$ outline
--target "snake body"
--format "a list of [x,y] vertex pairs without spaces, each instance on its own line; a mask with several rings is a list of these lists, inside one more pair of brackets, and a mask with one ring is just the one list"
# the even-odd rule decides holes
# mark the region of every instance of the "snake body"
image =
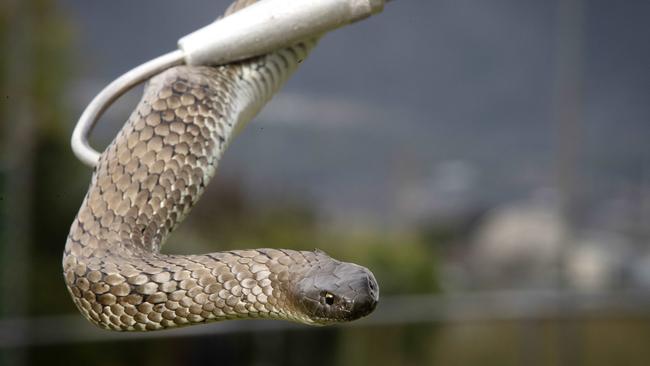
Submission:
[[[356,319],[368,314],[375,308],[378,298],[378,286],[372,273],[362,266],[338,261],[319,251],[312,252],[283,249],[236,250],[199,255],[168,255],[160,252],[162,244],[199,198],[215,171],[217,164],[233,134],[255,115],[306,57],[317,40],[309,40],[257,58],[223,66],[176,66],[154,77],[147,84],[142,99],[122,129],[101,156],[92,177],[90,187],[70,230],[63,257],[64,280],[75,304],[88,320],[102,328],[121,331],[155,330],[228,319],[259,318],[285,319],[310,324],[325,324]],[[227,15],[255,1],[239,0],[229,7]]]

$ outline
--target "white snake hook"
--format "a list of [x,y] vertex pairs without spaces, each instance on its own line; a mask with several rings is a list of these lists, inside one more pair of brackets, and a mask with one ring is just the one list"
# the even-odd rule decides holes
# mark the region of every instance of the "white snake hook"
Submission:
[[298,41],[321,35],[332,30],[365,18],[382,11],[386,0],[262,0],[227,17],[218,20],[178,40],[179,49],[158,57],[132,69],[110,83],[89,103],[76,124],[71,139],[72,150],[79,160],[94,168],[101,154],[90,146],[88,140],[89,135],[96,123],[103,113],[116,99],[135,86],[170,67],[182,64],[195,65],[214,65],[223,64],[263,54],[273,50],[292,45]]

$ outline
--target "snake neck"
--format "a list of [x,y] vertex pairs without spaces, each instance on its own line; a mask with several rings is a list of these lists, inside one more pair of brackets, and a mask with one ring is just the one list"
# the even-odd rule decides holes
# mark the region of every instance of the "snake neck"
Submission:
[[307,272],[308,265],[332,259],[320,253],[288,250],[255,249],[186,256],[155,254],[144,257],[137,256],[125,258],[114,257],[110,262],[98,261],[93,258],[68,257],[66,279],[75,304],[90,321],[102,328],[122,331],[137,330],[155,330],[229,319],[257,318],[284,319],[307,323],[311,322],[296,303],[293,284]]

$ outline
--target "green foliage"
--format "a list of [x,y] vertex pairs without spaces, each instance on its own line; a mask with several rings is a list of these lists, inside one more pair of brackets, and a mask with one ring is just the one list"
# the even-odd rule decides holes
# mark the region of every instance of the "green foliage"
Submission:
[[341,258],[363,264],[372,270],[379,282],[382,294],[432,293],[439,289],[436,274],[437,257],[431,248],[422,241],[415,235],[394,235],[372,232],[358,236],[341,236],[336,240],[337,244],[332,249],[332,254],[339,253]]
[[[3,188],[0,195],[13,195],[12,197],[29,197],[28,224],[30,241],[20,244],[4,242],[3,245],[26,245],[29,259],[25,265],[31,270],[27,278],[30,289],[51,289],[51,291],[28,291],[29,300],[28,314],[40,315],[71,312],[73,308],[62,283],[61,268],[61,254],[69,226],[79,206],[87,185],[81,166],[72,155],[68,144],[71,115],[67,111],[65,97],[71,68],[69,58],[72,33],[67,23],[57,11],[56,3],[50,0],[0,3],[0,46],[5,52],[5,57],[0,57],[0,92],[0,113],[3,123],[2,129],[6,132],[14,129],[9,103],[24,103],[29,110],[29,128],[22,137],[30,140],[23,142],[34,149],[7,173],[27,174],[31,181],[22,192],[8,192]],[[18,42],[23,50],[19,55],[25,59],[17,59],[11,46]],[[3,151],[3,158],[11,160],[13,151]],[[24,63],[21,67],[11,67],[8,60]],[[25,74],[8,76],[13,69],[21,71]],[[20,25],[22,34],[8,27]],[[13,209],[0,202],[1,206],[9,213]],[[26,19],[15,20],[21,15]],[[14,83],[8,85],[10,78]],[[14,200],[14,204],[23,204]]]
[[68,24],[57,12],[54,2],[42,0],[36,2],[37,6],[34,7],[34,25],[32,64],[32,92],[34,105],[43,107],[35,109],[35,120],[38,125],[38,133],[45,138],[50,138],[56,141],[65,141],[67,146],[69,120],[71,117],[65,107],[65,91],[71,76],[71,62],[69,58],[72,39],[72,33]]
[[[5,53],[0,59],[0,119],[0,141],[2,136],[6,135],[6,122],[2,121],[6,118],[7,108],[9,101],[9,92],[7,83],[8,69],[8,58]],[[0,2],[0,50],[7,50],[9,46],[9,21],[10,13],[8,4]]]

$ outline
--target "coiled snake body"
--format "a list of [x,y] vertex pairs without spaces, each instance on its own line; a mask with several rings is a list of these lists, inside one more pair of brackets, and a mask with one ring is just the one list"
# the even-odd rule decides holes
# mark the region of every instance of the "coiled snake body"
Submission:
[[[378,299],[378,286],[371,272],[364,267],[335,260],[320,251],[310,252],[279,249],[261,249],[221,252],[202,255],[167,255],[159,252],[167,237],[198,199],[213,174],[233,131],[251,119],[297,67],[317,41],[311,40],[254,59],[219,67],[195,66],[180,66],[169,69],[149,81],[141,101],[114,140],[100,157],[87,194],[69,233],[63,259],[64,279],[74,302],[86,319],[103,328],[123,331],[154,330],[235,318],[273,318],[316,324],[353,320],[368,314],[374,309]],[[227,15],[255,1],[239,0],[229,7]]]

